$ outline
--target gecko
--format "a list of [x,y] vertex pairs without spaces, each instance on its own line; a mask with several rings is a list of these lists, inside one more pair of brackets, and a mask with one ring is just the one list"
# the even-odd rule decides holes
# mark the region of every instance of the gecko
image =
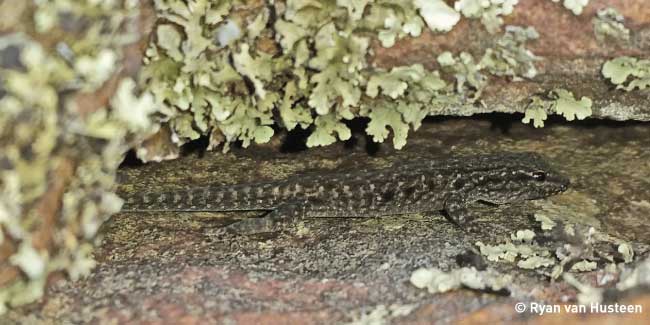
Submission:
[[361,169],[311,175],[296,175],[283,180],[257,182],[242,184],[206,186],[177,191],[147,192],[126,198],[122,211],[211,212],[248,211],[265,211],[260,217],[245,219],[227,226],[228,230],[241,234],[249,234],[278,231],[285,222],[301,218],[334,217],[374,217],[440,211],[453,222],[462,227],[468,220],[468,205],[479,202],[497,205],[544,198],[564,192],[569,185],[569,179],[557,172],[537,153],[524,152],[516,153],[502,153],[452,157],[444,159],[423,159],[395,164],[387,168]]

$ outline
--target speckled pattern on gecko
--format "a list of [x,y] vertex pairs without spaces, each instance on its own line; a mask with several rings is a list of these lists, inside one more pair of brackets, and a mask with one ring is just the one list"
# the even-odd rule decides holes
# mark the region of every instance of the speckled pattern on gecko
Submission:
[[466,209],[469,204],[479,201],[495,204],[501,204],[543,198],[566,191],[570,180],[556,172],[537,153],[497,153],[474,156],[462,156],[445,159],[408,162],[381,169],[363,169],[336,173],[313,175],[296,175],[285,180],[233,185],[208,186],[181,191],[143,193],[127,199],[122,211],[244,211],[259,210],[268,212],[260,217],[247,219],[228,226],[232,230],[239,233],[256,233],[276,230],[283,222],[297,218],[330,217],[372,217],[444,210],[450,219],[460,225],[466,222]]

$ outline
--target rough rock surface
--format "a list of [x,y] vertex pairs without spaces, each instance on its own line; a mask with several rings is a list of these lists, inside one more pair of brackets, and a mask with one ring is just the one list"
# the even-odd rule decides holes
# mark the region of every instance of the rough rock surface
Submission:
[[[471,254],[477,241],[491,244],[501,242],[519,229],[540,229],[531,216],[540,211],[546,211],[565,221],[581,225],[592,225],[599,231],[628,242],[634,247],[639,258],[645,255],[649,241],[650,191],[650,154],[646,149],[650,144],[650,129],[643,123],[555,123],[544,129],[534,129],[502,116],[486,119],[430,120],[402,151],[370,144],[359,134],[350,142],[321,149],[282,153],[276,145],[234,151],[227,155],[193,152],[175,161],[127,167],[122,170],[122,193],[158,188],[175,188],[212,183],[229,183],[286,177],[295,173],[367,165],[381,165],[448,154],[494,151],[534,151],[544,154],[554,166],[571,177],[572,187],[567,193],[542,201],[496,208],[476,206],[476,221],[467,229],[458,228],[436,213],[376,219],[309,219],[281,233],[244,237],[225,234],[220,227],[233,219],[248,217],[251,213],[147,213],[115,215],[103,228],[103,242],[94,253],[99,265],[88,278],[75,282],[60,280],[49,289],[43,302],[10,312],[5,320],[14,322],[35,321],[47,323],[102,321],[112,320],[138,322],[195,324],[211,321],[242,324],[327,323],[350,321],[386,307],[388,316],[401,323],[514,321],[558,322],[557,314],[539,318],[531,314],[516,314],[512,306],[519,301],[572,302],[576,297],[576,290],[563,281],[553,281],[538,272],[519,268],[512,263],[491,262]],[[419,267],[455,268],[468,265],[486,265],[514,278],[510,296],[502,292],[492,293],[461,290],[433,295],[408,283],[409,275]],[[603,275],[602,266],[593,271],[577,274],[581,281],[595,285]],[[650,294],[626,298],[649,307]],[[396,307],[413,307],[406,315],[390,314]],[[634,320],[638,315],[617,315]],[[559,238],[554,244],[563,244]]]

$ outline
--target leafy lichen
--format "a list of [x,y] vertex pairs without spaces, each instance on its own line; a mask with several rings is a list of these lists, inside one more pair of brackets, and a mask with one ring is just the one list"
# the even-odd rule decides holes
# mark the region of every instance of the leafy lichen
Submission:
[[477,100],[481,96],[482,92],[487,85],[487,76],[481,71],[483,67],[476,63],[472,55],[466,52],[461,52],[456,59],[450,52],[444,52],[438,56],[438,62],[442,67],[444,71],[453,75],[456,80],[456,92],[464,96],[473,102]]
[[502,16],[511,14],[520,0],[459,0],[455,2],[455,9],[463,14],[466,18],[479,18],[486,28],[491,33],[496,33],[500,28],[503,23]]
[[485,54],[482,58],[480,63],[483,67],[487,68],[490,73],[499,76],[507,76],[516,81],[521,79],[521,77],[530,79],[535,77],[537,73],[534,63],[540,59],[525,47],[527,41],[537,39],[539,36],[536,30],[532,27],[528,27],[524,28],[516,26],[506,26],[504,35],[498,40],[495,47],[487,49]]
[[457,24],[460,19],[460,14],[449,6],[442,0],[415,0],[414,3],[429,28],[433,31],[442,31],[444,32],[449,31]]
[[[29,303],[40,297],[49,274],[61,270],[73,280],[86,275],[94,265],[91,252],[99,226],[121,207],[121,201],[112,191],[116,169],[127,149],[157,129],[149,116],[157,110],[152,94],[138,91],[135,81],[126,77],[116,78],[118,63],[123,57],[122,47],[137,40],[133,19],[139,14],[137,2],[62,1],[36,1],[31,9],[36,35],[9,33],[0,36],[0,52],[10,49],[18,53],[15,62],[0,62],[0,185],[0,242],[9,247],[0,269],[5,280],[0,288],[0,313],[7,307]],[[79,99],[102,90],[107,84],[115,86],[114,96],[102,104],[81,106]],[[46,32],[56,35],[58,41],[55,52],[34,40]],[[59,33],[64,18],[68,33]]]
[[532,120],[534,127],[543,127],[547,116],[547,112],[552,112],[563,116],[568,121],[572,121],[576,119],[580,120],[584,119],[592,114],[591,108],[592,104],[592,100],[584,96],[578,100],[574,96],[570,91],[563,89],[556,89],[549,92],[545,99],[538,96],[534,96],[526,109],[524,118],[522,120],[523,123],[530,123]]
[[[536,72],[533,63],[537,58],[525,48],[525,43],[536,37],[535,30],[509,27],[495,48],[486,53],[478,63],[469,53],[460,53],[457,58],[448,55],[449,62],[440,61],[443,73],[452,75],[456,79],[455,87],[444,82],[438,71],[425,69],[421,66],[394,67],[389,71],[370,66],[371,43],[374,38],[387,48],[402,38],[419,36],[424,28],[437,32],[450,30],[460,19],[460,14],[442,1],[347,0],[327,1],[293,0],[282,3],[271,3],[246,11],[234,11],[237,5],[234,1],[209,2],[204,0],[185,2],[177,0],[161,0],[154,3],[161,21],[147,51],[143,76],[144,85],[162,105],[163,121],[171,127],[173,140],[180,144],[207,134],[211,135],[209,149],[224,143],[224,152],[232,142],[241,141],[243,145],[268,140],[273,134],[272,123],[290,130],[299,125],[313,131],[307,142],[308,146],[328,145],[338,139],[346,139],[349,132],[342,121],[361,116],[370,118],[367,131],[375,141],[382,142],[392,133],[394,147],[404,147],[409,129],[417,129],[424,117],[437,112],[441,107],[476,102],[487,84],[487,73],[516,79],[533,77]],[[517,1],[492,1],[487,5],[460,0],[455,8],[468,17],[482,17],[488,22],[510,13]],[[275,14],[273,23],[269,22],[271,5]]]
[[641,90],[644,89],[650,85],[650,60],[644,59],[638,59],[633,57],[623,56],[607,61],[602,68],[602,73],[605,78],[609,79],[613,84],[617,85],[617,89],[623,89],[627,91],[633,90],[637,88]]
[[[571,11],[574,15],[580,15],[582,12],[585,6],[588,4],[589,0],[563,0],[563,6],[567,9]],[[560,0],[551,0],[554,2],[560,2]]]
[[583,96],[580,100],[575,99],[574,95],[570,92],[564,89],[557,89],[552,91],[551,92],[551,98],[554,99],[554,105],[552,106],[557,113],[564,116],[567,121],[572,121],[576,118],[582,120],[591,115],[592,113],[591,107],[592,103],[591,99]]
[[623,25],[624,18],[615,8],[608,7],[598,11],[596,15],[592,20],[595,36],[599,42],[603,42],[609,40],[629,41],[630,37],[630,31]]
[[[233,141],[244,144],[267,142],[274,133],[273,124],[291,131],[298,126],[312,129],[307,146],[326,145],[352,136],[344,121],[357,117],[368,117],[367,133],[380,143],[392,136],[395,148],[404,147],[409,130],[417,130],[426,116],[438,113],[442,107],[478,103],[490,75],[515,80],[534,77],[536,56],[525,48],[525,43],[538,37],[532,28],[506,27],[503,36],[483,55],[445,52],[438,56],[440,72],[415,65],[382,69],[371,65],[373,40],[388,48],[405,38],[420,36],[427,27],[433,33],[451,30],[462,16],[480,19],[491,34],[501,30],[502,17],[511,13],[518,0],[458,0],[452,10],[447,1],[347,0],[312,1],[308,0],[266,1],[247,7],[237,0],[154,0],[157,19],[138,82],[122,76],[119,66],[126,56],[122,48],[139,40],[136,21],[141,4],[136,1],[81,1],[53,0],[18,6],[35,28],[26,29],[35,35],[5,34],[0,38],[0,50],[11,47],[19,48],[18,66],[0,66],[0,194],[0,238],[16,247],[7,264],[19,270],[21,275],[0,289],[0,307],[28,302],[40,296],[48,273],[62,269],[73,279],[84,275],[95,264],[90,256],[93,240],[101,223],[120,208],[121,200],[110,191],[119,160],[127,149],[163,125],[169,129],[171,140],[179,145],[203,135],[210,135],[210,149],[222,145],[225,151]],[[53,176],[69,167],[69,180],[60,192],[61,214],[50,242],[43,244],[33,238],[28,225],[39,225],[33,203],[47,195]],[[575,99],[569,91],[554,90],[544,98],[534,99],[525,119],[541,126],[548,110],[578,120],[590,114],[590,99]],[[603,67],[603,74],[620,87],[628,90],[647,87],[648,64],[644,60],[616,59]],[[513,249],[524,265],[541,265],[544,254],[526,254],[533,239],[529,233],[520,233],[505,247],[492,248],[492,254],[512,258]],[[112,96],[98,107],[82,107],[68,93],[91,96],[108,84],[116,86]],[[599,25],[603,35],[618,29],[619,17],[605,14],[599,19],[609,24]],[[578,15],[587,0],[565,0],[564,5]],[[55,35],[56,45],[49,49],[34,42],[47,34]],[[17,25],[19,20],[1,14],[0,28]],[[72,156],[75,166],[65,165]],[[632,254],[619,245],[622,254]]]
[[332,134],[336,134],[340,140],[348,140],[351,136],[351,131],[345,124],[339,121],[333,113],[316,117],[314,122],[315,126],[313,133],[308,138],[306,143],[308,147],[321,146],[328,145],[335,142],[337,138]]
[[437,268],[419,268],[412,273],[410,279],[411,284],[418,288],[422,289],[426,288],[429,293],[441,293],[460,288],[465,287],[476,290],[491,290],[498,291],[508,286],[512,280],[511,276],[501,274],[493,270],[479,271],[474,268],[464,267],[445,272]]

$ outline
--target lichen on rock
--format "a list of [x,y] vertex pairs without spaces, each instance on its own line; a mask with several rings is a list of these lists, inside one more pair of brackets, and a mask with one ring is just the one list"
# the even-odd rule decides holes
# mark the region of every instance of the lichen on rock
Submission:
[[635,89],[643,90],[650,85],[650,60],[646,59],[642,59],[626,56],[621,56],[608,61],[604,64],[601,71],[604,77],[610,80],[614,85],[615,83],[617,89],[622,89],[629,92]]
[[[375,40],[385,47],[390,47],[403,38],[420,36],[426,28],[435,33],[449,30],[460,20],[460,14],[443,2],[375,0],[359,1],[324,1],[294,0],[248,4],[232,1],[209,2],[204,0],[182,2],[175,0],[160,0],[155,3],[160,21],[148,48],[142,82],[164,106],[162,122],[171,128],[173,141],[180,145],[203,135],[211,135],[209,149],[222,145],[225,152],[231,143],[240,141],[245,148],[252,142],[265,142],[279,129],[291,130],[297,126],[311,128],[312,133],[307,142],[308,146],[326,145],[347,137],[344,121],[357,117],[370,117],[367,133],[377,142],[382,142],[390,136],[386,127],[392,128],[394,147],[404,147],[409,128],[416,129],[423,117],[436,114],[440,106],[477,101],[487,81],[485,73],[514,79],[535,77],[536,71],[533,62],[538,59],[524,47],[526,42],[538,36],[532,28],[508,27],[495,48],[486,53],[479,63],[468,53],[462,53],[449,64],[442,64],[442,73],[419,65],[397,66],[388,71],[371,65],[372,45]],[[495,3],[479,10],[486,15],[500,16],[510,13],[517,1]],[[474,17],[468,3],[459,7],[470,17]],[[456,79],[455,88],[446,82],[446,73]]]
[[[87,274],[95,264],[91,254],[100,224],[121,208],[121,199],[112,192],[116,170],[128,148],[158,129],[149,116],[156,111],[153,95],[136,90],[136,83],[127,75],[121,75],[116,62],[124,59],[123,48],[139,39],[135,30],[139,13],[137,2],[114,3],[54,1],[44,2],[35,2],[32,14],[36,28],[33,35],[15,30],[0,37],[0,52],[3,58],[0,68],[0,185],[0,244],[2,251],[0,273],[0,313],[6,308],[32,302],[41,296],[49,275],[53,272],[62,271],[73,280]],[[48,32],[57,36],[55,49],[49,48],[36,41]],[[114,96],[105,97],[93,95],[105,91],[113,92]]]
[[624,17],[615,9],[611,7],[599,10],[596,15],[592,20],[595,37],[599,42],[603,42],[611,40],[617,41],[628,42],[630,39],[630,30],[624,26]]
[[523,124],[533,122],[534,128],[543,127],[548,113],[555,113],[562,116],[568,121],[572,121],[576,119],[580,120],[584,119],[592,114],[592,99],[582,96],[578,101],[571,92],[565,89],[554,89],[548,93],[546,97],[533,96],[525,112],[525,116],[522,120]]

